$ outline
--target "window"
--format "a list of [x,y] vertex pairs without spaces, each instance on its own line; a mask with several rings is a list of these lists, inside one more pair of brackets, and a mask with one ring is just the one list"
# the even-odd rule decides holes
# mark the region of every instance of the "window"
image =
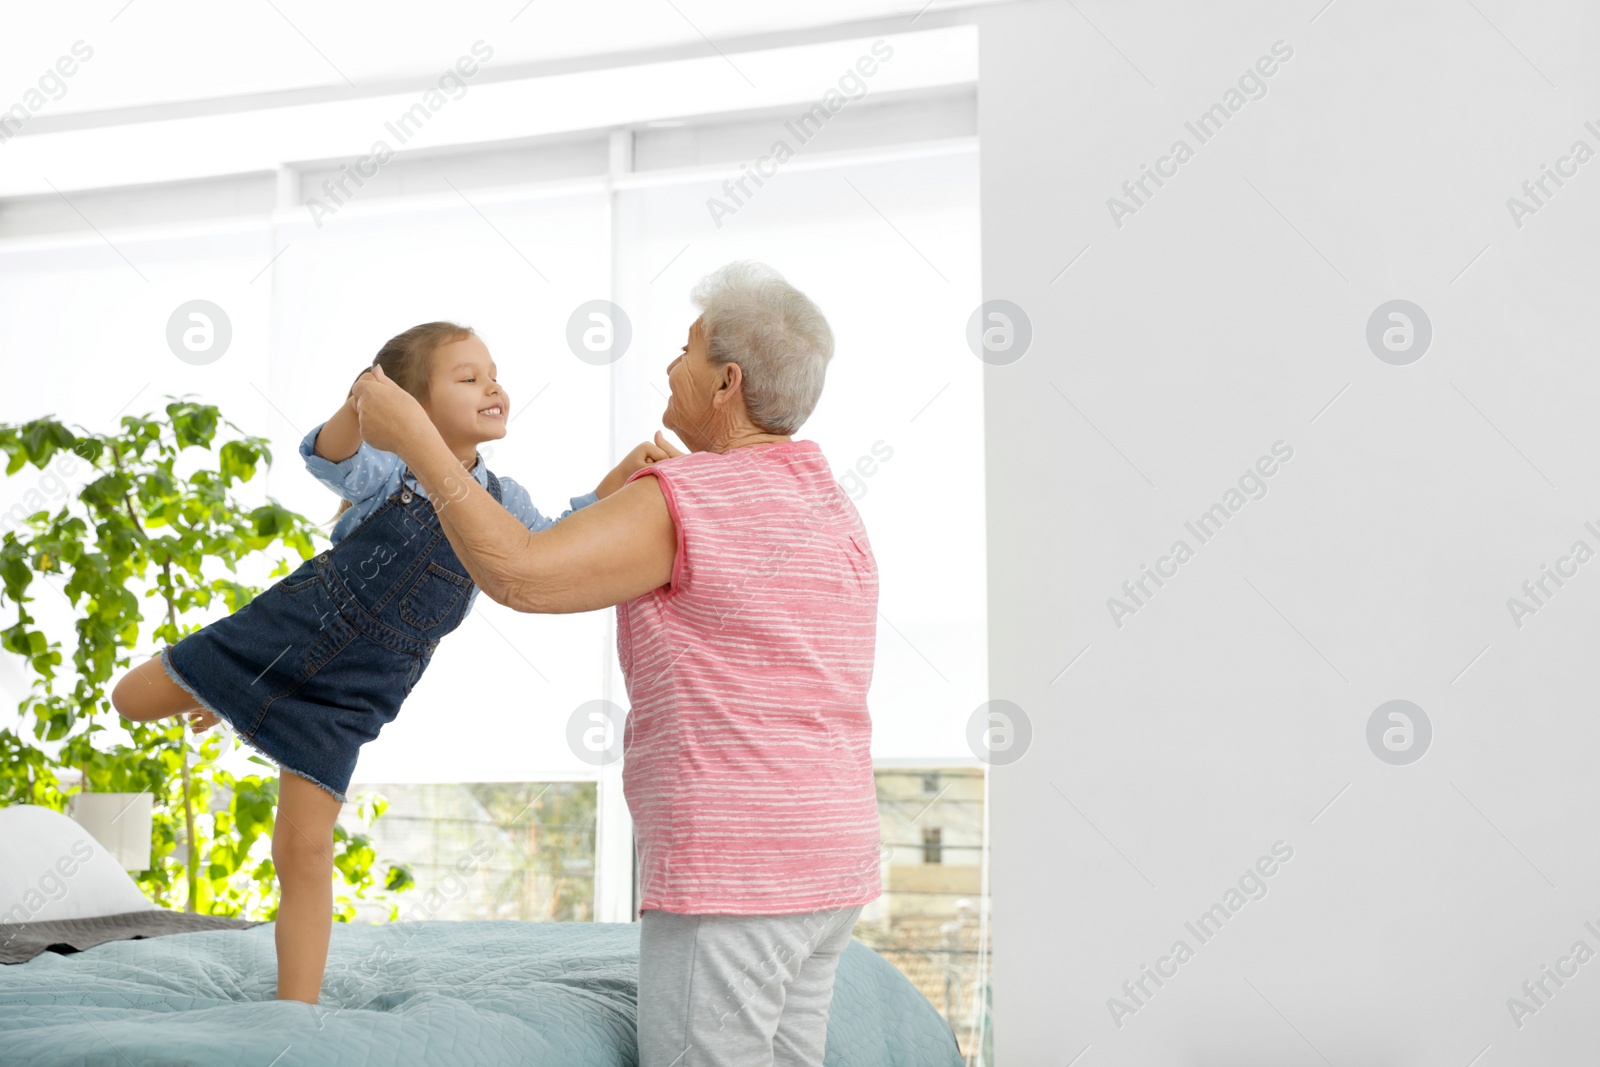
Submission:
[[[982,1041],[991,966],[987,950],[990,906],[986,880],[987,840],[985,832],[986,782],[984,766],[937,768],[879,767],[876,776],[882,836],[887,853],[883,896],[865,909],[854,935],[896,965],[947,1018],[964,1053],[971,1054]],[[930,779],[939,783],[935,797],[926,792]]]
[[[401,919],[510,919],[536,921],[588,921],[594,918],[594,882],[596,790],[594,782],[499,782],[458,784],[366,783],[351,785],[351,797],[374,791],[388,800],[388,809],[369,829],[359,820],[356,804],[345,805],[339,820],[349,831],[368,835],[380,859],[395,859],[409,865],[417,885],[398,897]],[[378,921],[388,918],[388,907],[356,901],[356,921]]]
[[923,829],[923,854],[922,863],[927,864],[938,864],[942,862],[941,841],[942,832],[940,827],[928,827]]

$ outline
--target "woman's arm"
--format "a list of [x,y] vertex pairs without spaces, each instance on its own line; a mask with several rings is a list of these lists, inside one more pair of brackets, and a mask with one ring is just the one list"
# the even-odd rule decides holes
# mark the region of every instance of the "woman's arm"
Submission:
[[640,477],[610,495],[571,514],[546,530],[532,532],[489,496],[435,433],[420,433],[403,448],[405,460],[433,503],[450,544],[476,584],[492,599],[522,612],[571,613],[613,606],[669,583],[677,554],[677,532],[658,481],[653,477]]

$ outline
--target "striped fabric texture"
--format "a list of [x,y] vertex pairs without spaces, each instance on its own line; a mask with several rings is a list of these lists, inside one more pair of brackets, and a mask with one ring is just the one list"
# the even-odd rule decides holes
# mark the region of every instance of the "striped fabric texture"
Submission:
[[683,913],[766,915],[837,909],[871,902],[881,894],[878,815],[870,751],[871,725],[866,698],[873,670],[879,585],[876,563],[860,516],[815,441],[793,439],[672,457],[632,474],[657,478],[677,530],[677,553],[670,583],[617,606],[618,652],[631,703],[624,733],[624,793],[634,821],[641,876],[641,908]]

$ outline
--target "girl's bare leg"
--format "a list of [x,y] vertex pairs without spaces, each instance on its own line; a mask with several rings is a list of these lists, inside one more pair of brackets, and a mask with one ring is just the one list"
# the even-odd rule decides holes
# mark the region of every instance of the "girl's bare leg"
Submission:
[[199,706],[191,695],[171,679],[157,654],[130,670],[116,683],[111,695],[113,705],[122,717],[131,721],[150,722],[176,714],[185,714],[197,734],[217,723],[216,718]]
[[[286,770],[280,774],[279,804],[272,840],[272,856],[282,892],[274,933],[278,959],[278,998],[317,1003],[325,967],[332,922],[333,826],[343,804],[321,788]],[[187,716],[195,733],[203,732],[217,721],[168,675],[158,656],[151,658],[124,674],[112,691],[112,702],[124,719],[148,723],[177,713]]]
[[282,893],[274,931],[278,966],[277,999],[317,1003],[325,969],[332,922],[333,827],[343,804],[323,789],[285,769],[280,774],[279,804],[272,839],[272,855]]

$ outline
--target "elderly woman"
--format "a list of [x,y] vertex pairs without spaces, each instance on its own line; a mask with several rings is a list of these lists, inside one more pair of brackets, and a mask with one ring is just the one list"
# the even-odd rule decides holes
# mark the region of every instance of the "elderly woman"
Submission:
[[362,435],[372,446],[397,453],[427,490],[453,548],[478,586],[494,600],[525,612],[567,613],[617,606],[618,653],[632,704],[624,734],[624,793],[635,824],[642,892],[638,1027],[641,1067],[822,1063],[835,967],[863,905],[879,897],[879,833],[866,698],[874,661],[878,574],[863,523],[816,442],[792,438],[817,405],[833,345],[829,324],[811,300],[761,263],[736,262],[703,279],[691,295],[700,313],[667,371],[671,395],[662,420],[691,449],[668,458],[634,473],[620,490],[543,531],[531,533],[466,474],[413,398],[379,375],[356,384]]

